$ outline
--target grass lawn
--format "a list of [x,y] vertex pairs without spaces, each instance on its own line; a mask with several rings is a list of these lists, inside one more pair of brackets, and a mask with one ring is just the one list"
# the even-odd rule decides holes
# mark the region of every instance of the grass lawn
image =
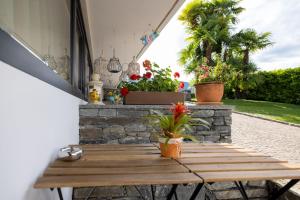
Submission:
[[231,105],[235,106],[235,111],[248,113],[267,118],[282,121],[291,123],[300,124],[300,105],[296,105],[283,103],[269,102],[265,101],[245,100],[241,100],[225,99],[223,101],[225,105]]

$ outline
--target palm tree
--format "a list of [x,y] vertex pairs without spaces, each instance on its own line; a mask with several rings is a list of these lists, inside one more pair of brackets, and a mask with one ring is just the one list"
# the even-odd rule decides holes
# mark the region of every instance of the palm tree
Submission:
[[249,65],[249,61],[250,53],[264,48],[273,44],[270,40],[271,33],[269,32],[258,34],[255,30],[251,29],[244,29],[246,30],[242,30],[234,35],[232,38],[232,42],[231,44],[232,48],[239,52],[243,54],[243,65],[245,66]]
[[243,8],[239,7],[238,4],[241,0],[214,0],[210,1],[200,0],[194,0],[188,4],[182,12],[178,19],[186,26],[186,29],[189,36],[187,40],[190,44],[184,49],[180,53],[180,58],[179,60],[182,65],[188,66],[187,72],[190,71],[193,66],[197,66],[202,63],[202,58],[204,57],[208,60],[208,65],[212,66],[214,62],[212,58],[212,53],[215,52],[221,54],[223,47],[227,45],[230,37],[230,32],[231,26],[237,22],[237,14],[243,11]]

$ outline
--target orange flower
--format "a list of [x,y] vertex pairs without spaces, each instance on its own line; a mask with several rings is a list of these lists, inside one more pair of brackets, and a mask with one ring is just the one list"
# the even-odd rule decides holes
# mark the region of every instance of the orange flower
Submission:
[[182,114],[186,114],[188,111],[187,107],[183,104],[185,103],[182,103],[178,102],[178,103],[172,106],[171,111],[172,112],[176,122],[177,119],[178,121],[178,119]]
[[151,70],[151,62],[149,60],[145,60],[143,63],[143,65],[146,71]]

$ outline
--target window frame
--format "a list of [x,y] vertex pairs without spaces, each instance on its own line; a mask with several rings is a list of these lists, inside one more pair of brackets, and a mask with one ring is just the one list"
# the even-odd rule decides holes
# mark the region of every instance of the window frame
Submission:
[[[71,5],[70,8],[70,53],[71,83],[65,80],[59,75],[57,74],[49,67],[39,58],[28,49],[25,45],[21,43],[11,35],[5,31],[0,28],[0,60],[9,65],[22,71],[47,83],[57,88],[66,92],[83,100],[87,100],[87,92],[85,83],[87,82],[86,77],[86,67],[90,68],[89,69],[89,79],[93,72],[92,63],[89,48],[89,46],[86,34],[83,17],[79,0],[70,0]],[[74,36],[77,26],[80,28],[82,38],[79,47],[81,47],[80,52],[79,58],[74,54],[74,48],[75,40]],[[74,87],[74,73],[79,73],[79,79],[78,88]],[[79,66],[79,71],[75,72],[74,69],[74,59],[79,59],[80,59]],[[88,58],[88,66],[85,65],[86,55]]]

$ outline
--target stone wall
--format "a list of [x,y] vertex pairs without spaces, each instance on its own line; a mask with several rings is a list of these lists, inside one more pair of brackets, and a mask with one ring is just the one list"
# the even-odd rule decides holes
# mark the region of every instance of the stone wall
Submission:
[[[150,114],[151,110],[159,110],[165,113],[169,113],[170,106],[146,105],[107,105],[103,106],[91,105],[84,105],[80,107],[80,143],[118,143],[122,144],[133,143],[148,143],[157,141],[156,134],[157,131],[146,122],[145,117]],[[202,106],[190,105],[188,107],[191,112],[193,117],[199,117],[210,123],[211,127],[208,129],[202,126],[195,126],[190,134],[195,136],[199,141],[210,142],[231,142],[231,107],[227,106]]]
[[[80,144],[93,143],[119,143],[123,144],[132,143],[146,143],[158,141],[155,135],[155,131],[145,120],[145,116],[149,115],[151,110],[159,110],[165,113],[169,113],[169,106],[147,105],[107,105],[103,106],[93,105],[84,105],[80,107]],[[231,142],[231,107],[222,105],[218,106],[205,106],[189,105],[188,107],[194,117],[199,117],[208,121],[211,126],[209,130],[200,126],[193,127],[193,131],[190,134],[195,136],[201,142]],[[151,199],[151,191],[150,186],[142,186],[136,187],[130,186],[128,187],[97,187],[91,194],[92,199],[118,199],[120,200]],[[234,183],[215,183],[206,186],[198,196],[197,199],[203,199],[204,196],[210,199],[230,199],[234,200],[242,198]],[[248,194],[251,199],[267,199],[268,192],[265,182],[244,182]],[[188,199],[196,186],[192,184],[190,185],[180,185],[177,190],[179,199]],[[156,199],[164,199],[170,190],[171,186],[165,185],[160,185],[155,187],[155,193]],[[78,188],[74,190],[74,199],[79,200],[84,199],[87,195],[91,193],[92,188]],[[141,193],[145,198],[141,198]]]

